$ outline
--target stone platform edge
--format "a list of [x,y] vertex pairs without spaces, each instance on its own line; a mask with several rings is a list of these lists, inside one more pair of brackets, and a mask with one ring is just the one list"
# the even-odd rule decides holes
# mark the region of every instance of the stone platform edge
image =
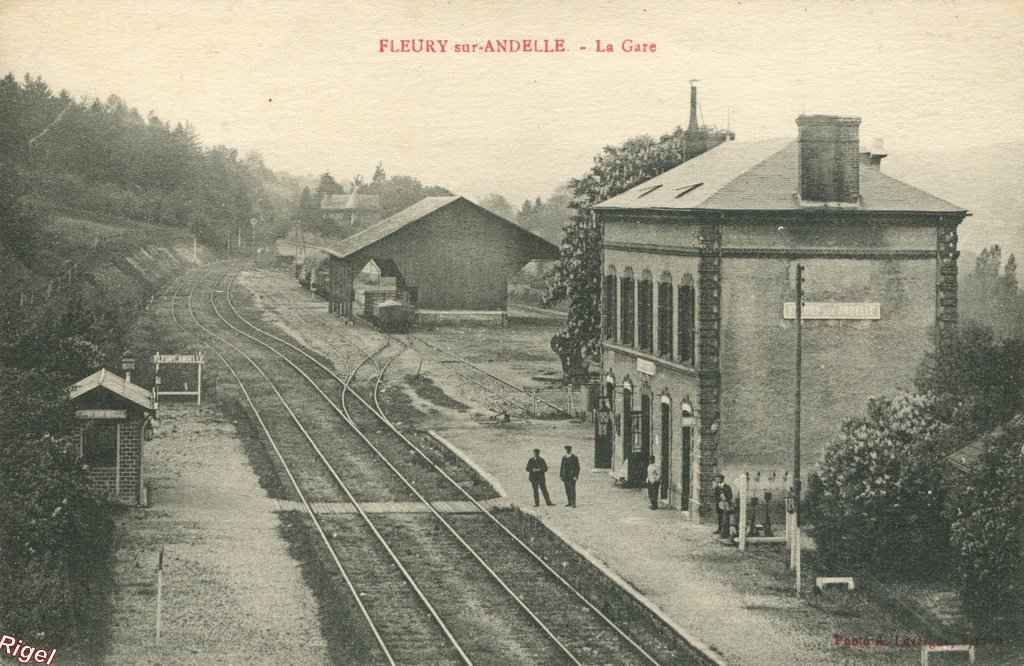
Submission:
[[[605,563],[582,546],[576,543],[558,530],[545,522],[539,514],[536,518],[550,531],[652,613],[690,645],[702,653],[704,657],[717,666],[727,666],[727,662],[707,644],[693,636],[686,630],[680,626],[659,607],[652,602],[631,584],[610,568]],[[455,445],[433,430],[427,430],[427,434],[448,449],[492,485],[502,498],[507,497],[507,492],[499,481],[491,474],[484,470]]]
[[497,478],[482,468],[457,447],[435,431],[431,430],[427,430],[427,434],[436,441],[446,447],[462,461],[491,485],[501,498],[507,498],[508,494],[506,490]]

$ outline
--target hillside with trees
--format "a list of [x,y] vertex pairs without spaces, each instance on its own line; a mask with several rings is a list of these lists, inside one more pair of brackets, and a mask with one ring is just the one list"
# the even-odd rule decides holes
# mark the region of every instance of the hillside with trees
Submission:
[[115,94],[104,100],[72,97],[66,90],[55,94],[40,77],[25,76],[20,82],[10,73],[0,81],[0,197],[0,242],[15,259],[24,255],[33,245],[33,234],[47,214],[69,212],[103,218],[129,219],[186,230],[208,244],[227,246],[229,234],[248,228],[253,217],[267,230],[289,219],[302,181],[268,169],[257,152],[240,157],[237,150],[225,146],[203,147],[197,129],[187,122],[170,123],[151,112],[145,116]]
[[[102,640],[103,605],[111,573],[112,523],[110,510],[87,484],[78,456],[77,424],[67,399],[68,386],[100,368],[117,369],[120,356],[138,334],[136,327],[152,296],[178,277],[193,259],[193,237],[222,248],[244,228],[246,239],[268,237],[290,218],[300,182],[267,169],[256,153],[240,159],[236,150],[224,146],[202,147],[196,130],[186,123],[172,125],[150,113],[146,118],[115,95],[104,101],[72,98],[65,90],[55,95],[40,78],[7,76],[0,80],[0,279],[5,297],[0,300],[0,516],[0,627],[25,637],[45,637],[47,643],[69,647]],[[253,216],[260,222],[255,235],[249,225]],[[210,250],[199,247],[199,260],[207,258]],[[156,341],[159,332],[151,331],[144,338]]]

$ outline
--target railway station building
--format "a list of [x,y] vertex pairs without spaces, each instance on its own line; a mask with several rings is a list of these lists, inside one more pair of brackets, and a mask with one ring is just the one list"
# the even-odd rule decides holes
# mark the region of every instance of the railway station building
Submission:
[[789,484],[793,458],[796,339],[794,318],[797,264],[805,266],[803,330],[802,470],[813,469],[826,443],[837,433],[843,418],[863,412],[867,398],[912,388],[916,369],[927,353],[935,351],[957,322],[957,228],[968,212],[882,173],[883,154],[859,149],[859,117],[799,116],[796,140],[730,141],[592,208],[603,229],[602,414],[606,426],[595,438],[596,464],[640,484],[651,453],[662,463],[662,501],[696,519],[714,515],[712,485],[718,472],[731,481],[745,471]]
[[418,322],[471,321],[504,323],[507,313],[508,279],[531,260],[558,258],[558,246],[459,196],[442,196],[425,198],[394,215],[324,250],[330,256],[329,310],[347,316],[363,311],[365,303],[355,303],[357,290],[353,283],[360,274],[359,294],[365,297],[380,290],[366,289],[367,277],[384,281],[396,292],[390,297],[399,297],[399,292],[415,306]]

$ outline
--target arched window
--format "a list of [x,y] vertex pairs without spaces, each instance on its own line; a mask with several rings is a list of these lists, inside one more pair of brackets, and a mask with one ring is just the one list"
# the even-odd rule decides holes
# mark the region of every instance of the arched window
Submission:
[[632,269],[627,266],[624,270],[621,280],[621,296],[620,337],[622,344],[627,345],[634,345],[634,282]]
[[638,285],[638,339],[640,349],[648,352],[653,351],[653,285],[650,271],[645,269],[641,275]]
[[658,354],[670,358],[672,357],[673,337],[673,300],[672,277],[670,273],[664,271],[660,277],[658,285],[658,298],[657,302],[658,318]]
[[604,338],[614,341],[617,339],[617,283],[616,271],[614,266],[609,266],[606,273],[604,281],[604,307],[603,311],[604,319]]
[[678,290],[678,359],[683,363],[692,365],[695,360],[695,293],[692,276],[687,273],[682,280]]

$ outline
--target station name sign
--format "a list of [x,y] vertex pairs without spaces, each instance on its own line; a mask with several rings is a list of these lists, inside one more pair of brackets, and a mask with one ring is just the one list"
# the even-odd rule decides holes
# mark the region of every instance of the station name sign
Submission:
[[153,358],[153,362],[159,364],[201,364],[205,363],[204,354],[182,355],[171,355],[155,354]]
[[637,358],[636,361],[636,368],[639,373],[652,376],[656,375],[656,365],[653,361]]
[[[850,320],[880,320],[880,304],[876,302],[853,303],[831,302],[808,302],[803,305],[801,319],[827,319]],[[785,302],[783,313],[784,319],[795,319],[796,315],[795,302]]]
[[81,419],[90,419],[94,420],[107,419],[122,420],[127,419],[127,411],[116,409],[80,409],[76,411],[76,418]]

